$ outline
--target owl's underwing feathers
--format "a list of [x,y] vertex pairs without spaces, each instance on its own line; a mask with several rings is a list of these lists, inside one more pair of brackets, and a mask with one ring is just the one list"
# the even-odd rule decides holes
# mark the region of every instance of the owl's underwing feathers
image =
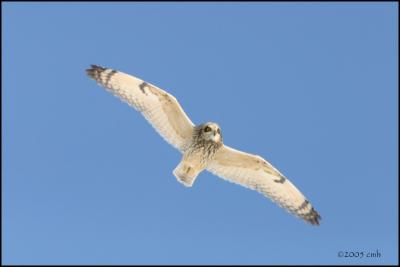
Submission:
[[[196,127],[186,114],[174,96],[155,86],[133,76],[108,68],[93,65],[87,70],[87,74],[101,85],[143,114],[144,116],[161,136],[168,142],[183,153],[183,160],[174,171],[174,175],[187,186],[191,186],[198,173],[205,168],[214,174],[232,182],[257,191],[270,198],[280,206],[293,214],[314,225],[319,225],[320,216],[302,193],[283,175],[262,157],[239,151],[222,144],[222,135],[218,145],[203,149],[208,141],[201,140],[202,125]],[[197,155],[192,152],[203,151],[204,155],[200,155],[201,162],[195,162]],[[220,130],[217,124],[209,124],[217,130],[220,135]]]
[[142,80],[127,74],[107,68],[100,67],[93,64],[89,69],[86,70],[88,75],[115,95],[143,114],[143,115],[163,138],[177,149],[182,150],[184,146],[191,138],[194,127],[194,125],[183,110],[175,97],[169,94],[163,90],[153,85]]
[[318,225],[321,218],[301,192],[285,177],[269,163],[264,159],[258,156],[239,151],[224,145],[216,154],[214,158],[210,163],[207,168],[210,172],[227,180],[257,191],[268,197],[280,206],[288,211],[312,224]]

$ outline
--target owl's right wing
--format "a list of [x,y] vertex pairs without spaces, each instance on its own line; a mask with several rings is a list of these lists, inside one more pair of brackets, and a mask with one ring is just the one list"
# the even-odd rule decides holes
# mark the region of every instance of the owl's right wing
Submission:
[[299,190],[285,177],[276,169],[262,157],[239,151],[224,145],[222,148],[217,151],[214,158],[208,166],[207,170],[229,181],[257,191],[268,197],[285,209],[295,215],[314,225],[319,225],[320,216],[315,210],[311,204]]
[[89,76],[112,93],[142,113],[158,133],[169,143],[179,150],[182,151],[186,143],[190,141],[194,129],[194,125],[188,117],[174,96],[155,86],[133,76],[115,70],[94,65],[86,71]]

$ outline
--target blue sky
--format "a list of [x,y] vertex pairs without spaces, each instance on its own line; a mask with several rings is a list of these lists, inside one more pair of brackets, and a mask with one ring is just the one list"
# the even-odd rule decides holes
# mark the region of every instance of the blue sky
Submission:
[[[2,10],[2,157],[2,248],[3,264],[342,264],[394,264],[398,262],[398,114],[398,28],[397,3],[108,3],[96,4],[74,3],[2,3]],[[251,153],[262,155],[283,173],[309,198],[323,218],[321,227],[313,227],[289,214],[258,193],[227,182],[206,172],[200,175],[193,188],[187,189],[177,182],[172,172],[180,160],[180,154],[161,139],[140,114],[100,87],[86,76],[84,71],[91,63],[111,67],[135,75],[168,91],[177,98],[194,123],[214,121],[220,124],[226,144]],[[382,254],[379,258],[339,258],[339,251],[372,252],[377,250]]]

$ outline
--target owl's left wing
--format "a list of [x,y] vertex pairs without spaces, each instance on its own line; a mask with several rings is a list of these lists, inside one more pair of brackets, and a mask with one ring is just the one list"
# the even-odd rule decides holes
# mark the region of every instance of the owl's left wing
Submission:
[[143,115],[160,135],[169,143],[179,150],[182,151],[191,138],[193,133],[194,125],[182,108],[174,96],[159,88],[138,78],[128,74],[108,68],[93,65],[85,72],[93,79],[103,86],[109,91],[143,114]]
[[214,158],[208,166],[207,170],[229,181],[257,191],[268,197],[285,209],[295,215],[314,225],[319,225],[320,216],[315,210],[311,204],[299,190],[285,177],[276,169],[262,157],[242,152],[224,145],[221,149],[218,150]]

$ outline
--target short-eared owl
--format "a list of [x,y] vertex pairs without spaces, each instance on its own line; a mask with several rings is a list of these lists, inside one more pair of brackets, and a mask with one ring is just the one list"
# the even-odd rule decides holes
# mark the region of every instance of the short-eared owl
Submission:
[[112,93],[120,98],[134,108],[142,113],[159,134],[169,143],[179,150],[183,155],[182,160],[174,170],[173,173],[179,182],[188,187],[192,186],[196,178],[201,171],[206,170],[227,180],[257,191],[270,198],[279,205],[295,215],[314,225],[319,225],[320,216],[305,197],[291,182],[269,163],[260,156],[239,151],[223,144],[221,129],[216,123],[208,122],[195,126],[186,114],[174,96],[155,86],[140,79],[116,70],[92,65],[87,71],[88,75]]

